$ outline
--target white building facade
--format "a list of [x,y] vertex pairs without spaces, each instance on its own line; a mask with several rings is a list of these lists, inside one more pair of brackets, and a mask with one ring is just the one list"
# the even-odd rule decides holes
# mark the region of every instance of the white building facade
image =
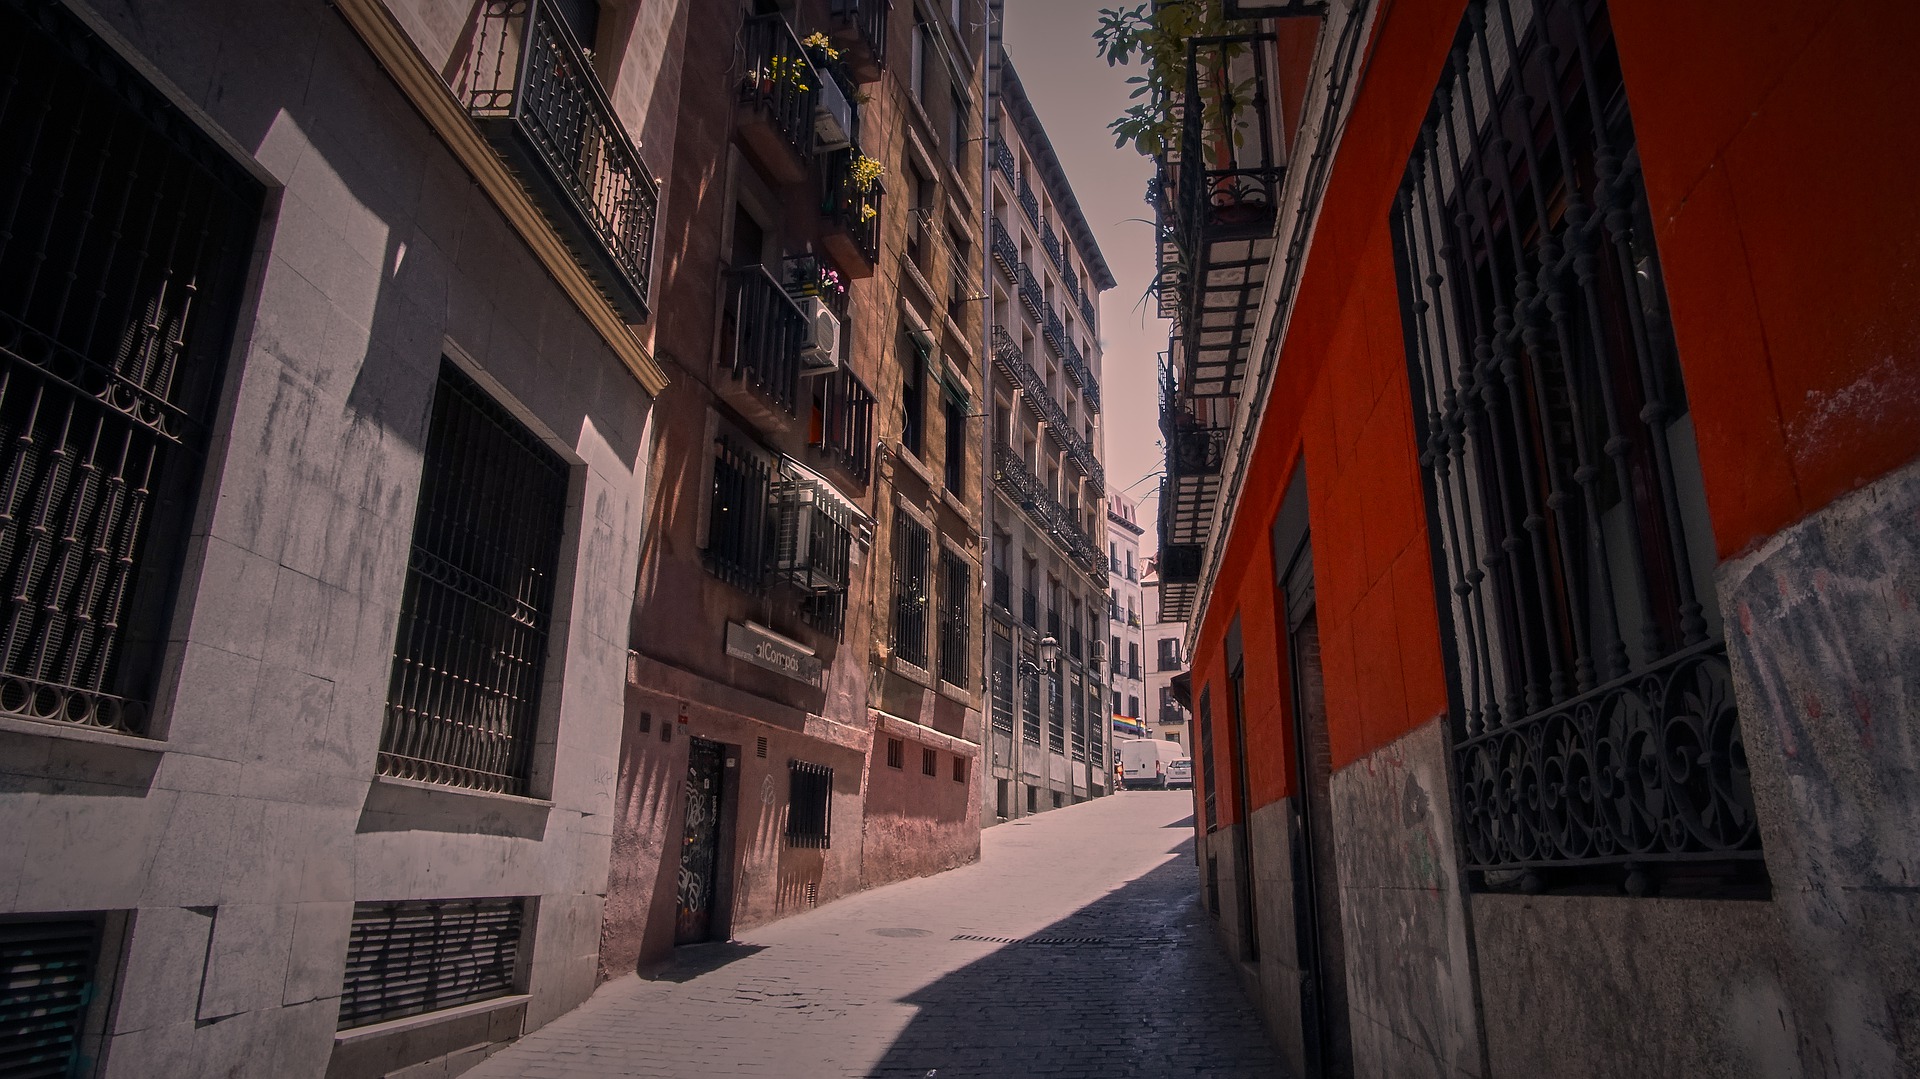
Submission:
[[1141,577],[1144,567],[1138,545],[1145,528],[1136,522],[1137,502],[1118,490],[1110,496],[1107,509],[1108,531],[1108,651],[1111,657],[1111,687],[1109,695],[1109,718],[1115,738],[1145,737],[1143,710],[1146,702],[1145,667],[1144,602],[1151,602],[1143,593]]
[[1193,749],[1190,712],[1177,701],[1172,686],[1173,679],[1187,670],[1188,658],[1184,652],[1187,627],[1185,621],[1163,621],[1157,572],[1150,566],[1143,578],[1142,586],[1147,610],[1144,629],[1143,677],[1146,725],[1150,737],[1178,742],[1190,757]]

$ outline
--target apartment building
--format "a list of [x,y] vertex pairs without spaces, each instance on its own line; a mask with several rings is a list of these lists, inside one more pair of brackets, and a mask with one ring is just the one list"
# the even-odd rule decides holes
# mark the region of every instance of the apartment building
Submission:
[[654,488],[634,599],[601,971],[607,977],[660,962],[678,945],[718,939],[872,885],[959,865],[978,858],[982,668],[981,463],[983,212],[981,203],[984,49],[977,4],[834,0],[778,4],[719,0],[691,5],[679,27],[684,71],[663,228],[676,245],[660,269],[658,351],[674,378],[656,404],[657,449],[648,466]]
[[1145,530],[1136,520],[1137,503],[1123,491],[1113,491],[1107,501],[1108,596],[1108,654],[1110,658],[1110,715],[1115,737],[1140,737],[1149,735],[1148,716],[1142,709],[1148,699],[1144,679],[1146,672],[1145,604],[1149,601],[1143,590],[1139,541]]
[[1911,196],[1920,9],[1865,0],[1701,6],[1626,0],[1224,3],[1155,78],[1178,107],[1155,192],[1164,229],[1163,298],[1178,321],[1166,386],[1169,455],[1159,537],[1163,619],[1190,619],[1204,899],[1295,1075],[1902,1076],[1920,1073],[1920,968],[1913,961],[1920,798],[1911,728],[1920,658],[1920,410],[1920,310],[1920,280],[1906,269],[1920,213]]
[[983,820],[1023,816],[1098,796],[1111,790],[1106,714],[1108,690],[1101,652],[1108,636],[1103,467],[1101,463],[1098,294],[1114,282],[1010,58],[1001,50],[994,56],[988,216],[993,269],[986,289],[992,369],[983,400],[991,457],[992,490],[986,512],[992,581],[988,651],[992,692],[987,750],[992,787],[984,793]]
[[1183,621],[1168,621],[1162,614],[1157,566],[1150,560],[1141,581],[1142,602],[1145,606],[1143,696],[1146,713],[1144,720],[1148,736],[1177,742],[1190,757],[1193,751],[1190,711],[1184,701],[1184,690],[1174,681],[1187,672],[1186,653],[1187,624]]
[[0,545],[8,625],[0,685],[0,954],[5,1069],[31,1074],[139,1077],[380,1075],[414,1066],[449,1074],[584,1000],[595,984],[626,679],[627,629],[649,498],[655,397],[674,376],[656,354],[655,233],[680,81],[673,26],[696,4],[468,3],[463,0],[295,0],[243,6],[199,0],[7,0],[0,4],[0,214],[0,398],[7,482]]

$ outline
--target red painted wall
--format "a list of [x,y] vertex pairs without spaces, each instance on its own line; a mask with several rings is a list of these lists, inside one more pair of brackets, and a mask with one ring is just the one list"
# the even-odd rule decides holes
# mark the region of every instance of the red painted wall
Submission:
[[[1737,4],[1617,0],[1611,4],[1693,416],[1718,550],[1726,558],[1915,456],[1920,444],[1920,212],[1917,189],[1920,5],[1854,0],[1812,6],[1778,0]],[[1446,700],[1388,218],[1390,203],[1463,10],[1462,0],[1398,0],[1387,7],[1333,170],[1260,433],[1195,650],[1195,694],[1213,685],[1222,822],[1234,816],[1221,653],[1227,626],[1240,615],[1246,651],[1251,785],[1255,807],[1290,794],[1288,696],[1276,630],[1269,531],[1295,462],[1306,463],[1333,762],[1338,769],[1444,711]]]

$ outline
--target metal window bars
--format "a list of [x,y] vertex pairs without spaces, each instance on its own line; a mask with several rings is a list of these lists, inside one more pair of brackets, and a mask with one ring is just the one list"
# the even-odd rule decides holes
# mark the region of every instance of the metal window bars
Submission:
[[0,629],[0,713],[19,718],[135,734],[146,733],[178,567],[182,560],[238,299],[259,213],[259,185],[61,5],[33,5],[32,13],[0,6],[0,84],[8,87],[0,122],[0,338],[0,579],[7,599]]
[[893,600],[892,639],[894,656],[902,661],[924,669],[928,666],[928,616],[932,603],[929,560],[931,556],[929,531],[906,512],[896,510],[894,521],[893,552]]
[[1049,751],[1063,754],[1066,750],[1066,723],[1063,680],[1057,661],[1044,672],[1047,681],[1048,711],[1047,735]]
[[826,766],[792,759],[789,763],[789,804],[785,836],[788,847],[826,849],[831,847],[831,802],[833,769]]
[[850,575],[854,510],[824,482],[804,472],[789,461],[783,464],[772,486],[774,539],[772,549],[774,574],[800,593],[799,608],[802,620],[836,639],[843,633]]
[[433,403],[377,763],[381,775],[498,793],[525,794],[537,720],[568,494],[567,464],[460,370],[443,361]]
[[992,647],[992,681],[990,698],[990,721],[994,730],[1011,735],[1014,729],[1014,685],[1015,673],[1012,636],[1004,628],[996,626],[993,634]]
[[610,303],[632,322],[647,318],[659,187],[646,168],[585,53],[564,18],[548,0],[485,0],[475,23],[474,46],[456,80],[455,91],[487,139],[511,165],[536,202]]
[[1033,673],[1022,673],[1022,724],[1021,735],[1023,743],[1040,744],[1042,727],[1040,682],[1042,673],[1037,665],[1032,642],[1030,638],[1023,646],[1025,663],[1033,665],[1026,668]]
[[1071,690],[1070,743],[1070,758],[1077,761],[1086,761],[1088,755],[1086,695],[1076,677]]
[[808,333],[807,318],[778,281],[762,266],[753,265],[730,271],[731,286],[726,315],[733,325],[728,339],[731,354],[724,362],[732,377],[744,381],[780,410],[791,416],[796,411],[801,365],[800,354]]
[[885,187],[877,178],[863,188],[855,178],[854,164],[863,154],[857,142],[847,148],[831,151],[820,159],[819,176],[822,195],[820,210],[826,226],[834,236],[844,236],[847,247],[870,266],[877,264],[880,252],[881,210]]
[[814,406],[818,421],[817,430],[810,434],[810,442],[819,452],[864,483],[871,478],[874,435],[873,428],[874,396],[852,372],[844,367],[813,379]]
[[773,474],[769,463],[732,434],[722,432],[714,441],[713,475],[709,502],[708,533],[702,560],[710,573],[735,587],[755,595],[764,595],[767,589],[766,566],[770,535],[768,507]]
[[1476,887],[1615,886],[1628,892],[1747,893],[1767,887],[1743,744],[1714,603],[1704,509],[1678,476],[1697,467],[1630,117],[1604,4],[1587,0],[1471,0],[1393,208],[1418,435],[1434,531],[1434,566],[1443,627],[1453,639],[1454,759],[1467,866]]
[[89,1006],[99,992],[98,965],[101,925],[96,917],[71,916],[0,922],[0,1073],[11,1079],[40,1079],[82,1074],[84,1028]]
[[970,649],[970,625],[969,612],[972,598],[970,564],[961,556],[943,549],[941,553],[941,577],[942,603],[939,620],[939,675],[942,681],[958,687],[966,688],[968,677],[968,657]]
[[524,898],[496,898],[358,903],[354,904],[337,1025],[342,1030],[443,1010],[512,993],[526,917]]

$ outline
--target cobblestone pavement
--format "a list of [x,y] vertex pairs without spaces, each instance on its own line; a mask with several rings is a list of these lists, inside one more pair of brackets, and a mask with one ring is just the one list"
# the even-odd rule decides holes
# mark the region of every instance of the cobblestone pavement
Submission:
[[684,949],[674,965],[652,981],[630,976],[607,983],[585,1004],[465,1074],[472,1079],[739,1076],[1045,1077],[1063,1079],[1151,1076],[1266,1077],[1283,1073],[1197,902],[1189,794],[1130,791],[987,830],[979,865],[881,888],[745,933],[739,941]]

